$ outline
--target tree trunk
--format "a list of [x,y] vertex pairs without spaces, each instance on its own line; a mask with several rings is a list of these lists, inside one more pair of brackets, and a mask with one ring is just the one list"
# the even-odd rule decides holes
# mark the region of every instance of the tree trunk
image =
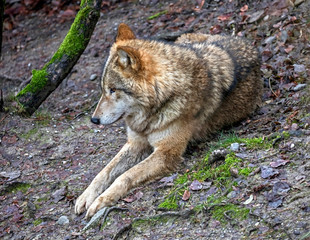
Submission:
[[5,0],[0,0],[0,56],[1,58],[2,48],[2,36],[3,28],[4,14]]
[[81,0],[81,7],[68,33],[57,51],[49,62],[40,70],[33,70],[31,82],[17,94],[16,101],[20,107],[21,113],[28,115],[33,114],[41,104],[59,85],[72,69],[87,46],[92,34],[100,15],[100,7],[103,0],[90,1],[92,0]]

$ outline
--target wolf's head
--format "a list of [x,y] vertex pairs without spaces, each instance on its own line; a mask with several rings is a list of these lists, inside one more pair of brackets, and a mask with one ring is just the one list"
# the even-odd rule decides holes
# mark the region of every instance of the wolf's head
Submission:
[[148,96],[148,92],[150,92],[152,77],[155,73],[156,68],[154,63],[147,53],[143,52],[139,47],[135,35],[129,27],[125,24],[121,23],[119,26],[116,40],[112,47],[103,72],[101,80],[102,91],[102,95],[92,117],[91,121],[96,124],[110,124],[118,120],[123,117],[130,117],[130,115],[136,114],[143,105],[150,105],[152,101]]

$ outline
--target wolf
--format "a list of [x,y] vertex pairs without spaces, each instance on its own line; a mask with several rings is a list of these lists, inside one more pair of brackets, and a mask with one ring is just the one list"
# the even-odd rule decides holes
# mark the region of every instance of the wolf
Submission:
[[91,121],[96,124],[111,124],[123,118],[127,126],[128,141],[119,152],[95,178],[83,193],[76,201],[75,210],[76,214],[80,214],[87,209],[86,218],[93,216],[99,209],[112,205],[126,194],[133,188],[161,177],[175,170],[182,161],[182,155],[190,141],[202,139],[220,129],[233,124],[245,118],[255,110],[260,103],[263,85],[260,70],[261,61],[257,49],[245,40],[235,37],[196,33],[181,35],[173,44],[154,40],[138,39],[128,25],[121,23],[118,28],[116,39],[112,46],[104,68],[101,80],[102,95],[92,116]]

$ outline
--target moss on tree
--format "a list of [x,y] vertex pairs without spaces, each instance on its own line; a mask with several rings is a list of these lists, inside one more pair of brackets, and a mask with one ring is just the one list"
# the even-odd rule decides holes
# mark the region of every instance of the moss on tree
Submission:
[[18,93],[17,97],[18,97],[27,93],[27,92],[31,92],[34,93],[38,91],[39,91],[46,85],[47,81],[47,76],[48,74],[46,70],[46,67],[45,67],[41,70],[32,70],[32,79],[30,83],[23,89]]
[[47,97],[50,93],[54,91],[71,70],[87,46],[94,28],[100,16],[100,6],[102,1],[94,1],[84,0],[80,4],[81,8],[76,17],[68,33],[59,48],[48,63],[40,70],[33,70],[31,82],[16,95],[16,102],[19,104],[20,112],[30,115],[34,112]]

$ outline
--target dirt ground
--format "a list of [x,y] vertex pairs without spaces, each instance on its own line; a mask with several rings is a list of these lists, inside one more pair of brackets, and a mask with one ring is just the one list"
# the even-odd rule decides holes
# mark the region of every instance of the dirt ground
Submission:
[[[309,54],[310,50],[310,2],[306,0],[244,1],[168,1],[149,0],[145,1],[103,1],[102,14],[88,47],[68,77],[48,98],[33,116],[26,118],[8,111],[0,113],[0,205],[0,239],[203,239],[310,239],[310,88],[309,84],[310,68]],[[187,31],[244,36],[259,48],[263,59],[262,74],[265,84],[263,105],[255,114],[232,129],[223,131],[206,141],[190,147],[184,156],[185,160],[178,173],[165,180],[157,181],[134,190],[126,198],[119,201],[104,223],[83,231],[87,221],[74,213],[74,202],[102,167],[108,163],[126,141],[126,130],[123,121],[107,126],[98,126],[90,123],[90,116],[100,95],[99,79],[108,50],[115,37],[117,26],[123,21],[133,28],[140,38],[156,38],[163,35],[176,34]],[[41,9],[21,16],[15,15],[13,23],[3,33],[3,48],[0,63],[0,84],[5,100],[11,99],[18,92],[20,84],[31,76],[31,70],[40,68],[49,61],[70,28],[73,18],[63,20],[63,12],[48,14]],[[202,162],[211,146],[216,146],[220,138],[227,137],[232,132],[241,139],[260,137],[272,146],[255,148],[242,144],[234,152],[254,171],[247,177],[232,174],[231,178],[235,183],[232,188],[217,187],[205,181],[198,183],[204,186],[199,190],[192,185],[195,179],[189,178],[186,186],[190,196],[189,200],[179,195],[177,209],[168,211],[158,207],[173,189],[175,176],[180,176],[187,172],[195,171],[195,164]],[[224,222],[210,215],[211,208],[194,211],[195,207],[205,202],[211,194],[225,192],[226,201],[246,208],[250,211],[245,219],[237,220],[231,217],[228,211],[224,212]],[[5,101],[5,107],[12,103]]]

